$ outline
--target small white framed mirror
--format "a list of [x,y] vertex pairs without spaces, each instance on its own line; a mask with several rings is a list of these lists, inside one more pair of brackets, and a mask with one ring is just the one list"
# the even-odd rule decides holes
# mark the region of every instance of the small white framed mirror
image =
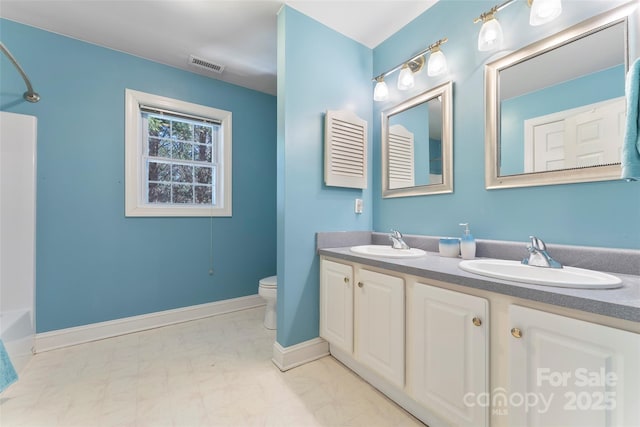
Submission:
[[382,112],[381,128],[382,170],[382,197],[387,198],[449,193],[453,192],[453,137],[452,124],[453,98],[452,94],[453,83],[449,81]]

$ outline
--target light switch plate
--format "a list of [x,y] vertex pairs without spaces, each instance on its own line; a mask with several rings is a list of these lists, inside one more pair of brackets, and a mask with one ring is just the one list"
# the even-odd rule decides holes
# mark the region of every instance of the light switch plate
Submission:
[[357,198],[355,200],[355,213],[359,214],[363,213],[363,199]]

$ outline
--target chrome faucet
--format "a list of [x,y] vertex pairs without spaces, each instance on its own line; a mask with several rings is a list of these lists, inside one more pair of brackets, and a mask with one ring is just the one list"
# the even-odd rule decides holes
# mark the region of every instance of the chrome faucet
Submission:
[[389,238],[392,242],[392,248],[397,249],[410,249],[410,248],[403,239],[402,235],[399,231],[395,230],[391,230],[391,234],[389,234]]
[[526,245],[529,252],[529,257],[522,260],[522,264],[540,267],[551,268],[562,268],[563,266],[549,255],[545,244],[542,240],[534,236],[530,236],[531,243]]

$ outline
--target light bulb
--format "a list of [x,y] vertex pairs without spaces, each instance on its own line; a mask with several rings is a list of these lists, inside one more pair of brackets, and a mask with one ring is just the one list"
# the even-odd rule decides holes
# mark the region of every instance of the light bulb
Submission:
[[446,72],[447,68],[447,64],[445,55],[436,47],[431,53],[428,61],[427,72],[428,76],[436,76]]
[[561,0],[532,0],[530,15],[530,25],[535,26],[544,24],[553,20],[561,14],[562,10],[562,4]]
[[485,21],[482,26],[478,38],[478,51],[488,51],[500,48],[503,42],[503,32],[500,23],[493,17],[491,17]]
[[385,80],[379,79],[381,80],[378,80],[374,89],[374,101],[383,101],[387,99],[388,97],[388,93],[389,93],[387,85],[384,81]]
[[414,86],[414,78],[413,73],[407,64],[404,64],[399,74],[397,82],[397,88],[400,90],[408,90]]

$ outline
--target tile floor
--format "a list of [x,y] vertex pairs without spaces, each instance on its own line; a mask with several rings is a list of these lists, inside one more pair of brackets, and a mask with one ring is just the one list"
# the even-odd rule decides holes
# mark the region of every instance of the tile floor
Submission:
[[20,427],[183,426],[284,426],[288,427],[321,426],[424,426],[420,422],[330,356],[282,373],[270,362],[275,332],[264,329],[262,323],[264,308],[257,308],[103,340],[39,354],[32,359],[19,380],[0,396],[0,426],[5,427]]

